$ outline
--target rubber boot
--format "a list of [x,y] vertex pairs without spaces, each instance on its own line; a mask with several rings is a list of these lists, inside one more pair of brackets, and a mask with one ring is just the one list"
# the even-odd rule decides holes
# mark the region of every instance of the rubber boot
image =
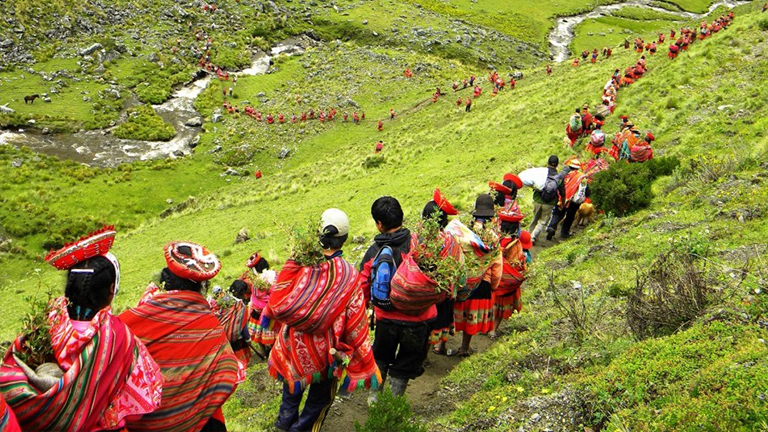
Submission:
[[404,395],[409,379],[403,379],[399,378],[391,377],[390,386],[391,391],[394,396],[400,396]]

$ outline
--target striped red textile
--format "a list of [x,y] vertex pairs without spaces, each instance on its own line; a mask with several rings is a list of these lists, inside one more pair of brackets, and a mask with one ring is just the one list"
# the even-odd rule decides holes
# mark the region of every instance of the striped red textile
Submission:
[[0,431],[5,432],[21,432],[21,429],[13,412],[7,404],[5,400],[0,393]]
[[[373,357],[369,336],[363,294],[358,282],[358,273],[353,266],[341,257],[336,257],[318,266],[302,267],[289,259],[281,271],[264,314],[284,324],[270,353],[268,368],[271,376],[287,383],[292,392],[304,388],[313,382],[320,382],[333,377],[340,378],[346,374],[342,387],[352,392],[359,385],[376,388],[382,381]],[[332,347],[345,357],[341,362],[333,358],[329,352]]]
[[215,298],[209,297],[207,300],[212,310],[221,323],[224,328],[225,334],[235,354],[246,368],[252,355],[250,347],[250,337],[247,330],[250,316],[249,308],[242,300],[235,300],[230,306],[224,307],[220,307]]
[[66,309],[66,300],[63,296],[54,302],[49,317],[51,324],[51,340],[57,363],[65,373],[62,379],[43,394],[32,385],[12,354],[23,345],[19,337],[5,357],[0,372],[0,391],[14,411],[23,430],[45,430],[92,431],[123,428],[128,416],[140,415],[154,411],[160,404],[161,378],[159,369],[145,348],[119,319],[112,315],[109,307],[98,312],[84,333],[77,332],[69,319]]
[[502,252],[503,261],[502,274],[498,287],[494,292],[495,295],[502,296],[517,291],[525,280],[524,274],[527,269],[526,263],[526,259],[521,246],[519,240],[514,240],[505,245]]
[[185,291],[162,291],[152,283],[137,306],[121,314],[121,318],[147,347],[160,368],[163,376],[163,394],[161,406],[158,410],[128,424],[129,431],[199,431],[235,390],[236,384],[244,380],[244,368],[232,351],[224,332],[224,328],[212,312],[205,298],[199,292]]
[[[400,312],[410,315],[419,315],[425,312],[429,307],[449,298],[453,298],[455,287],[451,286],[448,291],[439,291],[437,283],[421,271],[413,256],[415,252],[419,251],[418,234],[412,233],[411,239],[410,253],[405,255],[402,262],[398,267],[392,279],[390,296],[393,306]],[[443,247],[440,253],[440,257],[453,259],[463,264],[465,259],[461,247],[451,234],[441,233],[443,241]]]

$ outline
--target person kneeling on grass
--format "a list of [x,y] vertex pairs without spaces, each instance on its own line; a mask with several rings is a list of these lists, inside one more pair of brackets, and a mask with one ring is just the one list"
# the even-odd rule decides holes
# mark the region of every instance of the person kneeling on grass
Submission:
[[221,265],[217,258],[201,245],[189,242],[172,242],[165,246],[166,267],[161,271],[160,280],[162,289],[153,283],[149,285],[137,306],[124,312],[119,316],[146,346],[161,369],[163,389],[161,407],[157,410],[127,424],[129,431],[227,431],[221,407],[234,391],[237,384],[245,380],[245,367],[235,355],[225,334],[225,329],[214,314],[202,293],[204,284],[219,272]]
[[[283,382],[282,400],[275,426],[278,430],[292,432],[319,431],[337,391],[338,379],[345,375],[340,391],[349,392],[360,386],[377,389],[382,380],[372,353],[369,337],[364,297],[359,285],[358,271],[342,257],[342,247],[348,237],[349,223],[347,215],[341,210],[331,208],[322,213],[319,237],[324,263],[303,267],[291,258],[286,262],[279,274],[263,316],[284,324],[269,357],[268,370],[271,376]],[[303,410],[298,412],[305,390],[308,394]]]

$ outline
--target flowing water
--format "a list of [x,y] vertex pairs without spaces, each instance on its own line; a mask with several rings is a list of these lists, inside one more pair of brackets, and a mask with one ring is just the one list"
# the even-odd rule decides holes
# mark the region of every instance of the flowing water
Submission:
[[627,7],[640,7],[670,14],[678,16],[682,20],[701,19],[719,7],[724,6],[731,8],[744,4],[749,3],[749,1],[718,1],[710,5],[708,12],[703,14],[699,14],[688,12],[670,10],[657,7],[652,5],[653,0],[631,0],[627,2],[595,7],[592,11],[578,15],[556,18],[554,27],[549,36],[551,57],[557,62],[562,62],[566,60],[570,57],[569,45],[573,39],[575,26],[587,19],[592,19],[607,15],[614,11]]
[[[111,132],[112,127],[107,129],[45,135],[36,129],[11,131],[0,131],[0,145],[6,144],[20,146],[25,145],[34,150],[43,153],[91,165],[102,166],[114,166],[127,162],[168,157],[173,158],[189,154],[201,130],[200,126],[190,126],[186,124],[189,120],[202,117],[193,106],[195,100],[205,89],[213,77],[204,75],[177,90],[167,102],[152,106],[156,113],[175,128],[176,136],[168,142],[118,139]],[[233,74],[239,76],[252,76],[266,73],[269,69],[273,55],[288,54],[304,51],[292,39],[273,47],[269,55],[260,51],[254,56],[252,65],[248,68]],[[125,110],[140,103],[133,94],[125,100],[121,121],[125,118]]]

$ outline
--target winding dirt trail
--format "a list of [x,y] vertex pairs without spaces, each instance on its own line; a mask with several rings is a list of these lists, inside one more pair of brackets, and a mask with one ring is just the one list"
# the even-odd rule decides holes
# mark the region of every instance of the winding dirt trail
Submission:
[[[406,395],[411,405],[414,415],[422,419],[434,419],[455,409],[455,405],[452,401],[438,398],[438,393],[442,387],[442,379],[464,359],[457,357],[449,357],[435,354],[430,351],[428,357],[429,363],[424,374],[420,377],[410,381],[407,388]],[[353,431],[356,422],[363,424],[368,417],[367,390],[356,390],[349,399],[343,401],[339,398],[334,402],[322,428],[322,432],[340,432]],[[472,338],[472,346],[478,354],[484,352],[495,342],[485,335],[478,335]],[[553,246],[558,243],[557,235],[553,241],[547,241],[543,235],[531,251],[534,260],[542,249]],[[461,342],[461,333],[450,337],[448,344],[448,348],[457,348]],[[525,285],[523,285],[523,304],[525,304]],[[501,330],[505,330],[506,321],[501,325]],[[574,228],[573,232],[579,232],[581,228]]]

